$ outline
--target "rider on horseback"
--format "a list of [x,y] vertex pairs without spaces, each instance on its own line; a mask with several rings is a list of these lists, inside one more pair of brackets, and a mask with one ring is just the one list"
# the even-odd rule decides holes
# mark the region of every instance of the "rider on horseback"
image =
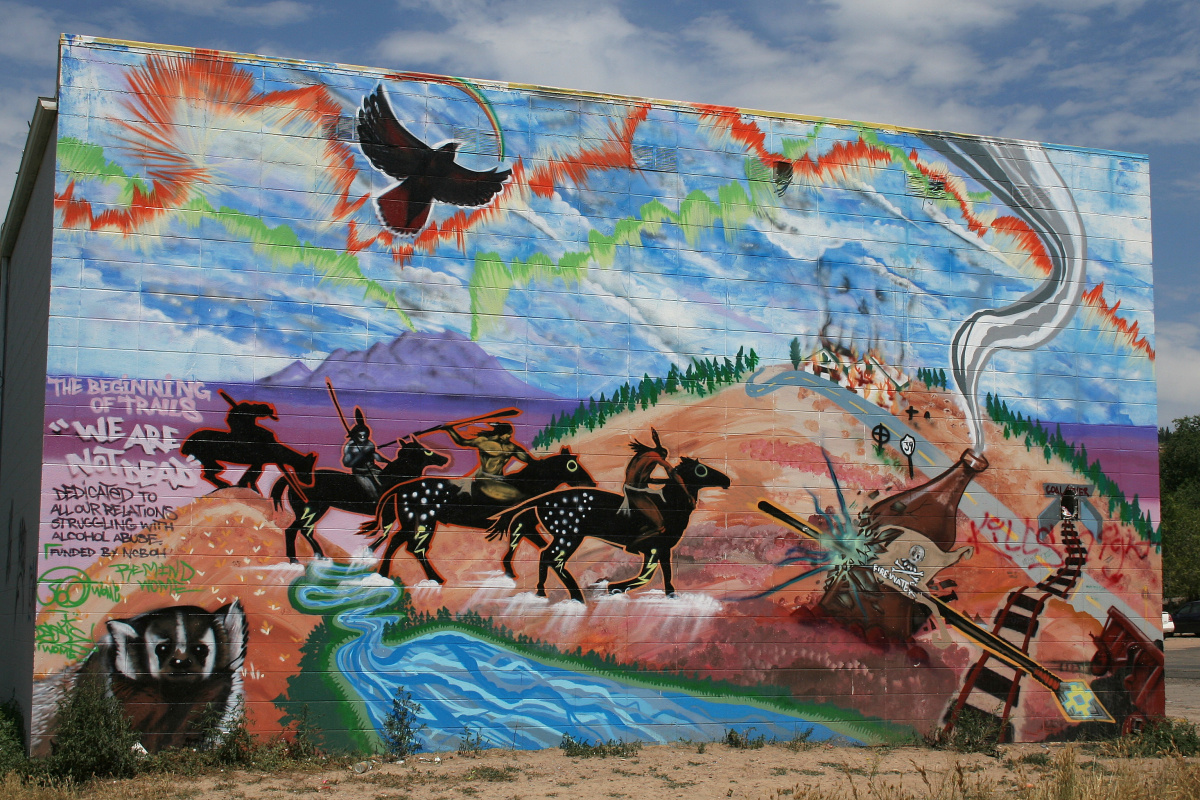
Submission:
[[355,425],[347,430],[347,440],[343,447],[342,456],[343,466],[350,468],[356,479],[373,500],[378,500],[382,490],[382,483],[380,479],[380,465],[386,466],[389,462],[377,454],[375,444],[371,438],[371,431],[360,408],[355,407]]
[[503,471],[513,459],[529,464],[534,460],[531,454],[522,446],[512,441],[514,427],[508,422],[493,422],[491,428],[468,438],[459,433],[455,424],[447,424],[437,428],[445,431],[457,445],[476,449],[479,454],[479,468],[466,481],[463,488],[473,495],[500,502],[518,502],[523,496],[507,479]]
[[[652,448],[634,439],[629,445],[635,454],[627,466],[623,488],[625,499],[617,513],[631,517],[635,511],[639,513],[637,535],[626,547],[628,552],[641,553],[640,544],[665,532],[665,523],[660,506],[654,500],[664,501],[662,484],[674,482],[686,491],[686,485],[673,466],[667,462],[668,450],[662,445],[655,429],[651,428],[652,436],[656,447]],[[662,467],[668,476],[664,479],[651,477],[658,467]],[[651,488],[649,484],[659,484],[658,488]]]
[[226,417],[226,423],[232,440],[242,442],[273,443],[277,442],[276,435],[268,429],[261,427],[258,423],[258,419],[265,417],[278,421],[277,414],[273,405],[268,403],[237,402],[223,390],[219,390],[220,395],[230,407]]

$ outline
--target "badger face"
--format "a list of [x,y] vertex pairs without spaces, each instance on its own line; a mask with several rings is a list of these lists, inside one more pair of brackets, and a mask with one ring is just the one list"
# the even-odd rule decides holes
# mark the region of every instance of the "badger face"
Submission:
[[217,651],[217,637],[213,625],[198,615],[190,615],[178,612],[173,615],[176,619],[156,621],[147,627],[144,635],[147,654],[147,665],[150,676],[157,679],[169,681],[187,681],[209,677],[214,673]]
[[244,616],[240,603],[236,601],[214,613],[198,607],[181,606],[157,610],[126,620],[110,620],[107,625],[112,645],[112,670],[130,680],[139,681],[157,681],[171,686],[202,681],[219,672],[227,672],[239,669],[245,653],[246,631]]

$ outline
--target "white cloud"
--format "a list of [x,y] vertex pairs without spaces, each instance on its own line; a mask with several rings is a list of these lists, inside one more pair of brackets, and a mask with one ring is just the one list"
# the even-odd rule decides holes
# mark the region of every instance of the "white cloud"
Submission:
[[29,129],[29,122],[32,117],[40,88],[42,94],[53,94],[53,85],[44,88],[36,87],[30,81],[15,81],[7,86],[0,86],[0,214],[6,213]]
[[59,26],[51,15],[41,8],[14,2],[0,2],[0,19],[4,19],[4,34],[0,38],[0,56],[39,65],[53,65],[57,58],[57,45],[60,32]]
[[[1186,29],[1196,13],[1174,5],[1153,23],[1122,21],[1146,4],[1141,0],[1067,0],[1051,8],[1035,0],[999,4],[967,0],[847,0],[749,4],[727,11],[704,3],[681,7],[672,28],[615,2],[535,2],[456,0],[438,5],[434,29],[404,28],[385,35],[376,50],[391,65],[581,89],[710,102],[937,129],[993,133],[1122,149],[1144,148],[1149,143],[1194,142],[1200,108],[1200,51]],[[416,10],[420,5],[404,0],[399,5]],[[1035,15],[1043,25],[1026,30]],[[1064,34],[1068,22],[1078,28]]]
[[438,11],[448,19],[448,27],[438,31],[397,30],[383,38],[376,50],[388,65],[404,68],[416,63],[448,72],[552,86],[598,89],[612,92],[637,93],[650,87],[642,76],[673,71],[670,65],[678,61],[668,44],[670,36],[638,27],[611,5],[578,2],[518,4],[504,3],[489,7],[484,21],[474,3],[444,4]]
[[142,0],[147,4],[177,12],[203,17],[215,17],[241,25],[283,26],[305,21],[314,15],[314,9],[311,5],[293,0],[272,0],[271,2],[249,5],[238,3],[232,0]]
[[1188,320],[1168,321],[1159,318],[1157,325],[1156,342],[1157,359],[1155,367],[1158,378],[1158,426],[1168,426],[1174,419],[1197,413],[1197,399],[1200,395],[1200,371],[1195,366],[1200,363],[1200,324]]

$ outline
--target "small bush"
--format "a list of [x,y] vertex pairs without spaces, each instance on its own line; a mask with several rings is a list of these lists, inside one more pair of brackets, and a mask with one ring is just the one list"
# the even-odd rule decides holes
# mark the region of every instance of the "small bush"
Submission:
[[750,732],[755,729],[752,727],[746,729],[745,733],[740,733],[734,729],[727,729],[723,742],[727,746],[734,749],[749,750],[764,748],[766,741],[765,733],[756,737],[752,737]]
[[323,736],[320,727],[312,721],[308,706],[304,704],[299,715],[293,719],[291,724],[293,735],[288,747],[288,755],[292,758],[298,760],[306,760],[318,757],[321,753],[321,746],[323,742]]
[[384,721],[380,736],[387,754],[396,759],[404,758],[421,750],[423,745],[416,739],[425,725],[416,720],[423,711],[423,707],[412,699],[412,692],[405,692],[393,698],[391,712]]
[[220,709],[208,708],[201,724],[204,731],[205,749],[209,754],[212,762],[220,766],[237,767],[247,767],[255,763],[262,746],[249,730],[247,717],[243,705],[239,705],[227,727],[221,729],[220,725],[223,715]]
[[23,719],[15,700],[11,700],[0,706],[0,779],[12,771],[23,772],[27,766],[23,736]]
[[194,776],[218,767],[226,767],[266,771],[294,768],[300,762],[315,761],[322,755],[317,744],[321,738],[321,731],[309,718],[307,708],[290,722],[291,742],[283,734],[266,740],[251,733],[244,707],[240,707],[225,726],[221,725],[224,715],[221,709],[207,708],[200,721],[201,743],[196,747],[169,748],[158,752],[144,763],[145,770],[166,774]]
[[1051,766],[1052,760],[1049,753],[1041,752],[1043,753],[1034,753],[1025,755],[1018,759],[1016,763],[1022,764],[1026,764],[1038,767],[1047,767]]
[[802,732],[797,729],[790,740],[779,742],[781,746],[793,752],[799,752],[809,750],[816,746],[816,742],[811,741],[811,737],[813,733],[813,728],[808,728]]
[[1150,722],[1141,731],[1120,737],[1104,745],[1102,749],[1105,755],[1134,758],[1139,757],[1174,756],[1190,757],[1200,755],[1200,736],[1195,725],[1185,720],[1162,719]]
[[484,748],[481,733],[477,731],[473,734],[471,729],[468,725],[464,723],[457,750],[458,755],[463,757],[476,758],[480,756]]
[[139,738],[124,715],[119,702],[108,694],[103,682],[96,676],[81,673],[73,690],[63,696],[58,705],[56,730],[51,754],[42,766],[49,777],[82,783],[96,777],[132,777],[137,773],[140,757],[133,749]]
[[979,753],[994,757],[999,757],[999,746],[1003,733],[1003,724],[998,716],[980,711],[969,706],[965,706],[958,715],[952,728],[949,733],[940,728],[926,738],[926,743],[931,747],[965,753]]
[[595,745],[584,739],[577,740],[564,732],[559,748],[569,757],[587,758],[592,757],[616,757],[627,758],[635,756],[640,752],[641,742],[634,741],[628,742],[621,740],[610,740],[606,743],[598,741]]
[[496,767],[488,766],[478,766],[470,769],[463,777],[467,780],[479,780],[487,782],[513,782],[517,780],[521,770],[513,766]]

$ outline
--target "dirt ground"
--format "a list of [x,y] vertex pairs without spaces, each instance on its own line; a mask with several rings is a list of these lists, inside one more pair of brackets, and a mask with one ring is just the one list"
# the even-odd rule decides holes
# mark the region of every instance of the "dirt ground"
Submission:
[[[361,762],[354,767],[318,772],[265,773],[233,771],[191,779],[148,775],[143,787],[122,786],[121,797],[194,798],[273,799],[296,794],[314,794],[351,800],[451,800],[474,797],[500,800],[642,798],[781,800],[785,798],[924,798],[1032,796],[1045,787],[1063,760],[1065,745],[1004,745],[1000,758],[918,748],[863,748],[816,745],[798,752],[776,744],[753,750],[739,750],[711,742],[704,745],[679,743],[645,748],[634,757],[571,758],[556,749],[529,751],[488,750],[473,758],[450,753],[419,755],[402,763]],[[1084,772],[1153,783],[1165,762],[1161,760],[1111,760],[1074,748],[1074,760]],[[93,797],[105,796],[102,785]]]

